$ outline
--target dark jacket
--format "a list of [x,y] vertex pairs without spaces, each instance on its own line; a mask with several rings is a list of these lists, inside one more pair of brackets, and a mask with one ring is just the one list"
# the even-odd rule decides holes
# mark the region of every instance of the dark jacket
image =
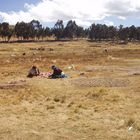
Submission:
[[61,75],[62,71],[62,70],[58,68],[54,68],[53,71],[53,72],[52,76],[56,76]]

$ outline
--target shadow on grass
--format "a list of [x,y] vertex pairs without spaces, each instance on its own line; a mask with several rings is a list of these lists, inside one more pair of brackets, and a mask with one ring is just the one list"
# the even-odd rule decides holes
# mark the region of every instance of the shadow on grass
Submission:
[[9,44],[14,43],[37,43],[50,42],[66,42],[75,41],[79,41],[75,39],[71,40],[72,39],[64,39],[62,40],[24,40],[10,41],[0,41],[0,43],[5,43],[6,44],[11,43]]

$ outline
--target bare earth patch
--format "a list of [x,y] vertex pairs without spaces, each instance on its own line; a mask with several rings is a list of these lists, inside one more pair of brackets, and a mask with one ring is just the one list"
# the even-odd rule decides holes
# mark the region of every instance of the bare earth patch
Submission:
[[81,87],[125,87],[129,86],[130,82],[128,79],[119,78],[121,79],[113,78],[79,78],[75,79],[71,81],[72,85],[78,86]]

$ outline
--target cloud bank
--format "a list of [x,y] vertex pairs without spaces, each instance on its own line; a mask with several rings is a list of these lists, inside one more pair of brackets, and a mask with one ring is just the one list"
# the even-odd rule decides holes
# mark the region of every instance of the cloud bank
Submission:
[[39,3],[35,4],[30,4],[30,5],[26,3],[24,6],[24,11],[14,12],[16,11],[4,12],[0,12],[0,18],[1,18],[3,22],[8,22],[11,24],[16,24],[16,22],[21,21],[29,22],[33,19],[35,19],[45,23],[46,22],[55,22],[59,19],[63,19],[66,23],[68,20],[74,20],[80,25],[84,26],[88,26],[95,21],[101,21],[101,19],[105,23],[109,25],[113,25],[113,21],[106,21],[105,18],[108,17],[114,16],[118,18],[119,19],[124,20],[128,18],[128,17],[132,17],[139,18],[140,16],[140,1],[136,0],[41,0]]

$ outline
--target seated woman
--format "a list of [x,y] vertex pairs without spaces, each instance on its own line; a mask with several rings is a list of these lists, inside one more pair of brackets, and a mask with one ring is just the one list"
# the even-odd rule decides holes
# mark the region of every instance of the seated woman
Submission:
[[32,67],[29,72],[27,76],[28,78],[32,78],[34,76],[39,76],[40,72],[38,68],[36,66],[32,66]]
[[62,70],[57,67],[53,65],[51,68],[52,68],[53,72],[54,73],[50,75],[49,78],[55,79],[56,78],[65,78],[66,76],[62,71]]

